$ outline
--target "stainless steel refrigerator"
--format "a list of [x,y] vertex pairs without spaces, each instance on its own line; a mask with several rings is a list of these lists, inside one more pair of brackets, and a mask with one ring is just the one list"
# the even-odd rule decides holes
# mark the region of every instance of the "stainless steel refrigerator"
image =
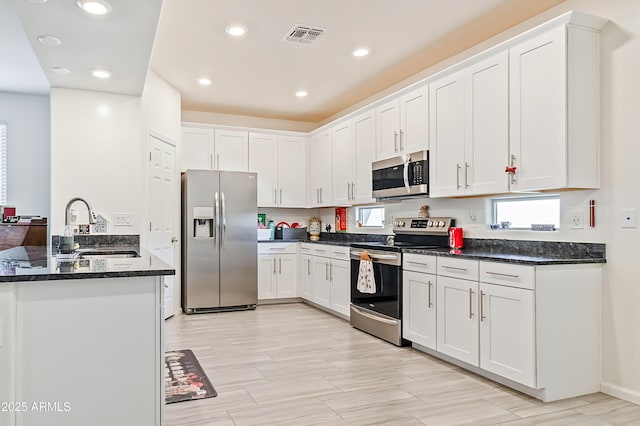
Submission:
[[182,307],[186,314],[255,308],[257,301],[257,173],[199,170],[187,170],[181,176],[182,192]]

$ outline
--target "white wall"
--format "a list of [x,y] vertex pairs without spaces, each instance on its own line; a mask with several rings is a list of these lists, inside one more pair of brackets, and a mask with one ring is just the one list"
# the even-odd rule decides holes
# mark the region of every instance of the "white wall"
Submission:
[[33,215],[50,216],[49,177],[50,152],[49,145],[50,134],[49,97],[45,96],[0,92],[0,121],[5,121],[7,125],[7,204],[16,207],[18,215]]
[[[109,220],[113,221],[114,213],[130,213],[132,218],[132,226],[109,226],[109,233],[120,234],[142,234],[141,221],[145,210],[144,181],[144,135],[140,97],[129,96],[79,90],[51,88],[51,234],[63,233],[65,204],[74,196],[83,197],[92,205],[93,209],[106,215]],[[80,202],[73,205],[78,215],[78,223],[88,223],[87,211]]]

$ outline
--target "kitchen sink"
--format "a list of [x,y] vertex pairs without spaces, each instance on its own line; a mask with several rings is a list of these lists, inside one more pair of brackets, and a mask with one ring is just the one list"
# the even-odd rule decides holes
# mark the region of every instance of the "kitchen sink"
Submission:
[[120,250],[98,249],[82,250],[76,250],[75,257],[81,259],[102,259],[109,258],[113,259],[128,258],[137,258],[141,256],[137,251],[133,250]]

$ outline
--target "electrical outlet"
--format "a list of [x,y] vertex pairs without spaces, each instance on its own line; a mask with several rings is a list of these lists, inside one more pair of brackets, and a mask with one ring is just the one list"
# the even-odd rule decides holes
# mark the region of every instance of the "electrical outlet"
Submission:
[[637,210],[634,208],[622,208],[621,227],[624,228],[637,228]]
[[583,229],[584,227],[584,212],[579,210],[575,210],[577,211],[572,211],[569,216],[569,220],[570,228],[573,229]]
[[132,221],[131,214],[129,213],[114,213],[114,226],[132,226]]

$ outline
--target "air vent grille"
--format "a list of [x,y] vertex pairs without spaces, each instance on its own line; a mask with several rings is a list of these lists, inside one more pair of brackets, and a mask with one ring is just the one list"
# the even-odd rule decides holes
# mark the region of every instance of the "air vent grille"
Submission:
[[292,29],[287,32],[283,38],[284,40],[296,43],[308,44],[312,44],[319,36],[323,34],[326,30],[321,28],[304,25],[296,24]]

